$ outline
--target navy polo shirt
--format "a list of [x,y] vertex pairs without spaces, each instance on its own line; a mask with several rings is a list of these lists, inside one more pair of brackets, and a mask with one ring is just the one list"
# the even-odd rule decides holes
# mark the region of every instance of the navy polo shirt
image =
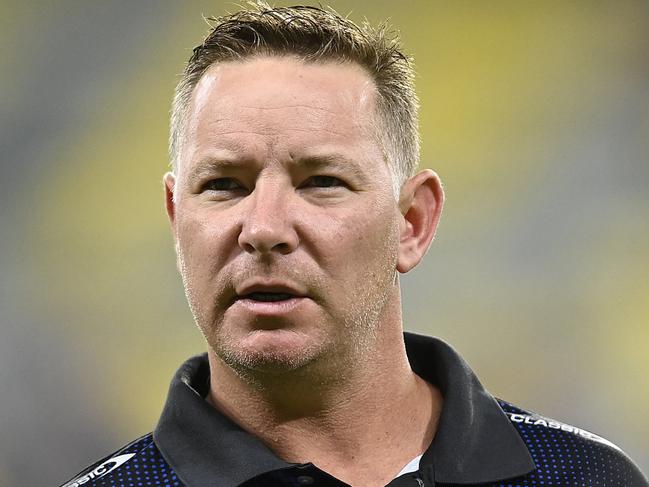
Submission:
[[[422,457],[417,471],[404,474],[389,483],[389,487],[476,486],[489,487],[532,486],[649,487],[649,483],[634,463],[614,443],[589,432],[516,407],[489,394],[466,363],[454,349],[439,339],[406,333],[404,337],[409,361],[414,372],[439,388],[445,400],[434,439]],[[203,354],[190,359],[182,365],[173,378],[163,412],[154,432],[140,438],[93,465],[62,487],[99,486],[255,487],[270,486],[290,486],[339,487],[347,485],[311,463],[291,464],[280,459],[258,439],[224,416],[204,399],[209,389],[210,373],[207,355]]]

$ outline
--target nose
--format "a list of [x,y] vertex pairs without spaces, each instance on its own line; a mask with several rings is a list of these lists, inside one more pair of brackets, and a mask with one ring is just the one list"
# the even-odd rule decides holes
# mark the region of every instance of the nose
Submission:
[[238,240],[239,246],[248,253],[266,255],[276,252],[280,254],[289,254],[297,248],[299,240],[294,226],[288,200],[291,188],[284,189],[280,184],[267,184],[258,182],[253,192],[249,197],[249,207],[245,214]]

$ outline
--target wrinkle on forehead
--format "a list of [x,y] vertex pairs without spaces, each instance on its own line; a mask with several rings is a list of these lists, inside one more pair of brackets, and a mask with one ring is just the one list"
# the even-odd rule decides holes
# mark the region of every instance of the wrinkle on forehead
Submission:
[[313,143],[314,138],[344,145],[364,146],[370,143],[376,143],[375,118],[376,87],[373,81],[363,68],[352,63],[343,64],[335,62],[305,63],[295,58],[285,57],[230,61],[210,67],[194,90],[186,133],[188,153],[182,158],[189,162],[209,148],[230,146],[240,149],[262,146],[271,151],[276,144],[284,144],[288,148],[296,145]]
[[284,108],[304,108],[317,110],[321,110],[327,112],[332,113],[332,111],[325,108],[304,104],[296,104],[294,105],[288,105],[280,107],[261,107],[247,106],[241,105],[238,107],[245,109],[269,110],[280,110]]
[[[335,117],[335,121],[327,120],[327,116],[322,113],[335,114],[332,110],[313,110],[306,108],[279,107],[270,109],[266,107],[250,108],[228,107],[228,110],[238,110],[238,118],[221,117],[213,119],[206,117],[201,117],[193,122],[189,128],[189,135],[193,140],[193,145],[199,150],[208,146],[216,145],[220,146],[230,141],[234,142],[240,137],[253,136],[246,140],[246,144],[253,143],[255,138],[265,138],[269,144],[284,138],[293,134],[297,140],[303,133],[307,138],[310,133],[320,137],[328,136],[332,139],[342,141],[361,136],[366,137],[370,135],[369,126],[353,118],[344,119],[340,116]],[[277,116],[263,118],[259,116],[259,112],[270,112],[280,112]],[[243,141],[239,141],[238,146],[244,145]]]
[[[259,116],[260,112],[271,113],[276,117],[282,117],[281,122],[292,122],[296,124],[295,128],[317,124],[317,129],[323,129],[323,124],[335,117],[337,124],[343,124],[349,128],[354,128],[362,130],[368,125],[362,114],[363,107],[359,106],[355,113],[345,115],[344,111],[321,106],[301,104],[293,105],[285,105],[274,107],[241,105],[229,95],[218,99],[223,110],[237,112],[237,118],[222,116],[204,118],[200,116],[195,117],[194,126],[205,124],[205,128],[213,129],[230,124],[243,123],[247,125],[260,122]],[[277,128],[277,118],[268,121],[273,128]]]

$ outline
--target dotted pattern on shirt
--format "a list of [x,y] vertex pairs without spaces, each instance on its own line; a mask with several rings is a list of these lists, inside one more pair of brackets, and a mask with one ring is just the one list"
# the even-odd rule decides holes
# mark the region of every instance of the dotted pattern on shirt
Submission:
[[137,454],[108,474],[84,483],[83,487],[89,486],[96,487],[148,487],[152,486],[161,487],[185,487],[183,483],[179,480],[171,467],[164,459],[152,439],[152,434],[148,434],[130,444],[89,468],[79,475],[75,479],[81,478],[86,474],[96,468],[104,462],[116,456],[131,453]]
[[500,406],[510,418],[527,446],[537,468],[534,472],[517,479],[512,479],[496,485],[500,487],[557,486],[608,487],[629,487],[643,484],[634,465],[624,454],[613,446],[597,440],[595,436],[584,431],[548,418],[520,409],[506,402],[499,400]]
[[[509,417],[527,446],[537,468],[528,475],[492,484],[479,484],[483,487],[626,487],[649,486],[638,469],[626,455],[614,447],[594,439],[586,432],[580,434],[578,429],[539,415],[521,409],[499,400],[500,406]],[[120,455],[135,453],[133,457],[108,474],[84,482],[80,487],[187,487],[178,478],[171,467],[164,459],[152,439],[152,434],[148,434],[98,462],[74,478],[81,479],[108,460]],[[298,487],[312,484],[316,487],[342,486],[339,481],[314,467],[308,471],[285,469],[260,476],[245,483],[245,487],[277,486]],[[74,485],[72,481],[63,485]],[[437,484],[447,487],[451,484]]]

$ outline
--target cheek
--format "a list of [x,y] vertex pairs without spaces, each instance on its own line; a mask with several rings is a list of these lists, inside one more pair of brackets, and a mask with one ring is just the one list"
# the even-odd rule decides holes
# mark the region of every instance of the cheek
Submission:
[[199,217],[197,211],[190,216],[186,214],[178,217],[178,240],[179,252],[183,266],[182,273],[187,285],[192,287],[196,292],[205,291],[209,289],[195,289],[203,284],[214,281],[220,275],[220,271],[225,267],[229,254],[225,245],[229,240],[227,225],[217,224],[208,216]]
[[327,259],[322,265],[322,269],[327,275],[325,290],[325,307],[336,323],[343,323],[351,330],[372,328],[381,312],[386,301],[394,290],[398,247],[398,222],[389,212],[378,214],[374,208],[371,212],[360,213],[364,218],[358,216],[340,219],[336,227],[331,229],[331,237]]
[[396,268],[396,260],[398,245],[398,226],[396,220],[390,211],[377,212],[375,208],[371,211],[338,218],[332,221],[330,226],[325,230],[330,234],[327,259],[325,267],[330,273],[331,277],[347,288],[352,281],[356,283],[378,273],[386,274]]

